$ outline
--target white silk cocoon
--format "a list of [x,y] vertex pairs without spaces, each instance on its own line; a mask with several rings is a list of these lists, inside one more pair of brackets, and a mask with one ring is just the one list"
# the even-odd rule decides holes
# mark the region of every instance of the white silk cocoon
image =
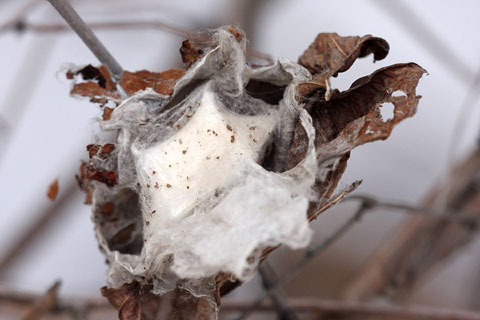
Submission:
[[[118,174],[119,184],[111,188],[99,183],[93,183],[93,206],[96,211],[106,198],[125,212],[117,225],[132,223],[135,227],[138,251],[113,250],[110,239],[113,232],[96,223],[97,236],[109,262],[108,280],[111,286],[117,287],[131,280],[153,284],[155,293],[165,293],[179,284],[197,296],[206,288],[199,283],[211,282],[218,272],[229,272],[242,281],[252,276],[263,249],[283,244],[293,248],[305,247],[310,241],[311,233],[306,214],[317,172],[313,127],[310,116],[295,99],[296,85],[300,82],[309,80],[310,73],[295,63],[282,60],[271,66],[253,69],[245,62],[245,40],[238,40],[225,28],[219,28],[214,35],[215,46],[193,65],[177,83],[171,97],[160,95],[149,89],[131,96],[115,109],[110,120],[101,123],[102,130],[118,132],[113,166]],[[268,152],[274,149],[273,168],[281,167],[292,136],[293,126],[299,118],[309,139],[308,150],[305,157],[292,169],[285,171],[265,168],[262,163]],[[245,85],[252,80],[269,83],[283,88],[283,98],[274,105],[250,95]]]

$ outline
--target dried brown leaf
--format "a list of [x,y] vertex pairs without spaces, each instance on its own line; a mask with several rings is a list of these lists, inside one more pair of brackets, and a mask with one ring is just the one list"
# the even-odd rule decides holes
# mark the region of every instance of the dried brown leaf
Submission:
[[239,43],[244,37],[243,33],[242,33],[235,28],[236,27],[230,26],[228,29],[229,32],[234,35],[234,36]]
[[[311,116],[315,130],[315,143],[318,161],[325,173],[324,178],[316,182],[316,188],[320,199],[326,200],[331,196],[345,170],[350,150],[359,145],[376,140],[386,139],[397,124],[406,118],[414,115],[420,96],[416,95],[415,90],[419,80],[426,71],[415,63],[408,63],[389,66],[378,70],[371,75],[355,81],[349,89],[343,92],[334,91],[328,102],[325,98],[323,90],[316,90],[307,100],[306,109]],[[297,124],[287,160],[287,164],[289,168],[295,165],[304,157],[307,149],[306,133],[301,125]],[[380,109],[382,103],[392,103],[394,107],[394,118],[385,121],[381,118]],[[309,213],[317,211],[323,204],[312,204]],[[393,96],[395,91],[401,91],[405,95]]]
[[84,80],[95,80],[102,88],[106,88],[106,79],[100,70],[100,69],[89,64],[76,72],[75,75],[81,75]]
[[112,171],[100,170],[96,170],[96,171],[91,174],[90,173],[89,179],[98,181],[102,183],[104,183],[108,186],[111,187],[117,184],[116,172]]
[[172,303],[172,309],[168,319],[173,320],[212,320],[217,319],[217,309],[214,303],[206,298],[201,297],[199,298],[195,297],[187,291],[177,288],[174,293],[174,297]]
[[374,60],[382,60],[387,56],[389,49],[389,45],[384,39],[368,35],[361,37],[356,36],[348,37],[344,37],[340,36],[336,33],[320,33],[306,51],[299,57],[299,64],[308,69],[313,74],[313,81],[299,86],[300,95],[304,95],[313,89],[320,87],[328,90],[326,82],[332,76],[337,76],[339,72],[343,72],[349,69],[358,57],[364,57],[372,53],[374,54]]
[[[349,186],[338,193],[334,196],[330,198],[330,195],[325,196],[328,200],[323,203],[320,207],[311,207],[308,213],[308,217],[310,221],[314,220],[322,213],[341,201],[344,197],[356,190],[362,182],[362,180],[357,180]],[[331,191],[333,192],[335,188]],[[315,208],[315,210],[312,209]],[[338,178],[333,178],[336,179]],[[336,183],[335,186],[336,188]]]
[[217,274],[215,278],[216,286],[215,298],[217,305],[221,305],[221,297],[227,294],[231,291],[238,287],[241,283],[241,282],[236,279],[233,275],[229,273],[222,272],[218,274]]
[[97,82],[93,81],[86,82],[78,83],[74,85],[70,92],[71,95],[77,95],[81,96],[94,98],[103,97],[109,97],[117,99],[120,97],[116,92],[112,91],[108,91],[100,86]]
[[[103,65],[98,68],[89,65],[76,72],[68,71],[67,78],[74,78],[75,75],[81,75],[83,79],[87,81],[74,84],[69,94],[82,96],[91,98],[92,102],[96,102],[103,103],[107,101],[104,98],[120,99],[120,96],[116,90],[115,84],[112,80],[107,70]],[[125,71],[122,76],[120,83],[123,89],[129,94],[133,94],[136,92],[150,88],[160,94],[167,95],[171,95],[177,80],[182,77],[185,71],[181,69],[170,69],[160,73],[144,70],[133,72]],[[113,109],[105,107],[104,111],[103,120],[109,120]]]
[[113,111],[114,110],[113,108],[105,107],[103,109],[103,113],[102,118],[105,122],[106,121],[110,119]]
[[90,144],[86,146],[87,152],[89,153],[89,157],[91,158],[98,153],[99,149],[100,149],[100,145],[94,144]]
[[118,288],[109,288],[105,287],[101,288],[102,295],[107,298],[112,306],[119,311],[119,320],[146,320],[155,319],[159,310],[160,302],[160,297],[151,293],[151,286],[142,286],[137,282],[134,282],[125,284]]
[[113,213],[115,209],[115,205],[113,203],[109,202],[105,203],[101,206],[101,212],[104,216],[108,217],[109,216]]
[[51,184],[50,184],[47,192],[47,196],[50,200],[54,201],[56,198],[58,194],[59,190],[59,182],[57,177]]
[[107,143],[103,145],[102,146],[100,150],[100,155],[105,158],[106,157],[115,149],[115,145],[111,143]]
[[82,162],[80,169],[80,175],[77,179],[82,189],[88,184],[85,183],[90,180],[94,180],[105,184],[110,187],[112,187],[117,184],[117,180],[116,173],[113,171],[94,168],[93,166],[86,163]]
[[178,79],[184,75],[185,71],[181,69],[170,69],[160,73],[152,72],[145,70],[134,72],[125,71],[122,77],[121,84],[124,89],[129,95],[139,91],[144,90],[147,88],[151,88],[159,94],[170,95],[173,93],[173,89]]
[[110,245],[114,248],[123,245],[127,243],[131,240],[132,236],[136,229],[136,224],[133,223],[128,225],[119,231],[118,232],[118,233],[114,235],[110,241]]
[[[322,145],[325,152],[333,146],[324,144],[332,142],[337,145],[347,142],[351,145],[350,149],[361,144],[381,139],[386,139],[397,124],[408,117],[412,117],[415,113],[418,102],[421,97],[416,95],[416,87],[420,78],[427,72],[415,63],[408,63],[389,66],[378,70],[369,76],[361,78],[354,82],[349,89],[340,93],[335,91],[329,101],[325,101],[321,95],[307,104],[307,110],[311,114],[316,132],[315,140],[317,146]],[[386,121],[381,118],[380,109],[382,103],[392,103],[394,107],[394,117]],[[404,95],[392,96],[396,91],[401,91]]]
[[110,75],[110,73],[104,65],[102,65],[99,67],[99,71],[104,78],[105,79],[105,83],[103,87],[108,91],[112,91],[116,90],[116,86],[112,79]]
[[188,40],[184,40],[186,41],[183,41],[180,50],[182,61],[190,66],[192,64],[198,60],[202,56],[203,52],[203,50],[199,48],[192,42]]

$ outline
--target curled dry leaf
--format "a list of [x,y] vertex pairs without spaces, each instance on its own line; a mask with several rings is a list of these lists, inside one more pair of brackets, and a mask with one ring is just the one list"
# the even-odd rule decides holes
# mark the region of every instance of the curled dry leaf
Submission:
[[189,40],[185,40],[184,42],[183,40],[180,50],[182,61],[190,66],[192,64],[198,60],[199,60],[203,53],[202,49],[197,47],[194,43]]
[[51,184],[50,184],[47,192],[47,196],[50,200],[54,201],[56,198],[58,194],[59,190],[59,182],[57,177]]
[[228,26],[228,31],[234,35],[238,42],[240,42],[243,38],[244,36],[242,32],[238,31],[235,27],[231,26],[229,28]]
[[86,146],[88,154],[89,152],[89,157],[92,158],[94,156],[98,155],[103,158],[105,158],[115,149],[115,145],[111,143],[107,143],[103,145],[94,144],[90,144]]
[[320,33],[306,51],[299,57],[299,64],[305,67],[311,72],[313,76],[312,80],[299,86],[300,95],[304,96],[306,92],[310,91],[315,88],[322,88],[328,91],[327,82],[330,77],[336,77],[339,72],[344,72],[350,68],[357,58],[364,57],[372,53],[374,54],[374,61],[384,59],[387,55],[389,51],[389,45],[384,39],[368,35],[361,37],[356,36],[348,37],[344,37],[340,36],[336,33]]
[[[76,71],[69,70],[67,74],[67,78],[74,78],[79,75],[84,82],[78,82],[74,84],[70,92],[71,95],[75,95],[89,97],[95,102],[106,102],[109,98],[118,101],[120,96],[116,89],[115,85],[104,66],[97,68],[89,65]],[[180,69],[170,69],[160,73],[144,70],[134,72],[124,71],[120,84],[127,94],[131,94],[149,88],[160,94],[167,95],[172,94],[174,86],[177,80],[183,76],[185,71]],[[105,107],[103,116],[104,120],[108,120],[113,109]]]
[[119,320],[155,320],[160,308],[161,297],[153,294],[150,286],[142,286],[137,282],[133,282],[131,283],[127,283],[118,288],[109,288],[105,287],[101,288],[102,295],[107,298],[114,308],[119,311]]
[[111,117],[111,115],[114,109],[113,108],[105,107],[104,106],[103,112],[102,119],[105,121],[109,120]]
[[90,144],[86,146],[87,152],[89,153],[89,157],[91,158],[97,154],[100,148],[100,145],[94,144]]
[[91,98],[93,100],[108,97],[114,99],[119,99],[120,95],[115,91],[116,87],[107,70],[104,66],[97,68],[91,65],[88,65],[78,70],[69,70],[67,73],[67,79],[74,79],[78,76],[80,76],[84,82],[74,84],[70,92],[71,95],[77,95]]
[[216,319],[217,309],[217,305],[210,300],[202,297],[197,297],[193,296],[190,292],[182,289],[176,289],[173,294],[172,308],[169,314],[168,319],[175,320],[212,320]]
[[184,75],[185,71],[180,69],[170,69],[163,72],[158,73],[145,70],[134,72],[125,71],[122,76],[121,85],[128,94],[134,94],[134,93],[151,87],[157,93],[165,95],[171,95],[176,81]]
[[81,188],[87,181],[94,180],[103,183],[108,186],[112,187],[117,184],[117,180],[116,173],[111,170],[105,170],[96,168],[92,165],[86,164],[88,163],[83,162],[80,169],[80,178]]
[[[106,146],[92,145],[89,150],[90,162],[82,165],[79,183],[92,197],[97,236],[110,264],[110,285],[119,289],[103,289],[104,294],[120,312],[121,319],[138,317],[150,309],[144,305],[146,295],[156,293],[173,295],[170,315],[172,319],[215,319],[221,297],[252,275],[259,261],[281,244],[300,247],[308,243],[309,235],[308,222],[358,187],[359,182],[331,197],[346,168],[351,149],[364,143],[387,138],[396,124],[414,115],[419,98],[414,91],[425,70],[413,63],[399,64],[383,68],[353,83],[347,91],[340,92],[329,87],[329,78],[347,70],[357,58],[373,54],[375,60],[383,59],[390,48],[385,40],[368,35],[363,37],[342,37],[334,33],[320,34],[299,59],[299,64],[283,60],[272,66],[256,69],[246,64],[244,34],[236,28],[228,27],[216,30],[207,46],[200,47],[188,40],[183,42],[181,50],[182,58],[189,66],[187,71],[173,69],[162,73],[143,71],[124,74],[121,84],[131,96],[115,109],[104,107],[103,130],[117,130],[119,139],[105,159],[99,155]],[[85,82],[75,84],[71,94],[116,100],[119,96],[103,68],[88,67],[68,74],[70,78],[81,76]],[[224,173],[221,168],[230,154],[245,154],[253,158],[237,157],[233,163],[245,165],[236,176],[232,165]],[[395,107],[393,119],[384,121],[380,113],[381,103],[392,103]],[[180,164],[175,175],[168,173],[174,163]],[[211,186],[211,176],[216,172],[222,172],[213,182],[220,184]],[[211,155],[206,147],[214,142],[216,147]],[[312,187],[317,193],[317,199],[309,199]],[[202,185],[196,185],[195,175],[202,177]],[[260,224],[262,234],[254,232]],[[243,119],[248,119],[246,127],[242,127]],[[295,226],[292,234],[286,226]],[[195,150],[197,143],[206,145]],[[404,93],[400,96],[392,94],[397,91]],[[248,238],[242,228],[248,228]],[[280,235],[282,240],[271,240]],[[209,175],[201,176],[203,169]],[[196,196],[197,189],[204,193]],[[183,207],[178,207],[179,197]]]
[[[315,130],[315,143],[317,151],[317,160],[320,166],[324,168],[324,178],[317,180],[316,186],[320,202],[311,205],[309,213],[316,211],[322,206],[322,202],[329,198],[336,187],[346,167],[346,163],[350,155],[350,150],[365,143],[388,138],[394,127],[403,120],[414,115],[420,96],[417,96],[415,90],[419,80],[426,71],[415,63],[408,63],[389,66],[375,71],[372,75],[356,80],[349,89],[343,92],[335,91],[327,102],[322,89],[316,89],[306,95],[306,108],[311,116]],[[307,143],[303,128],[297,124],[287,163],[291,166],[298,162],[307,151]],[[380,111],[382,103],[391,103],[395,106],[393,119],[383,120]],[[395,92],[401,92],[403,95],[393,96]]]
[[100,154],[104,157],[105,157],[109,154],[115,149],[115,145],[111,143],[107,143],[103,145],[100,150]]

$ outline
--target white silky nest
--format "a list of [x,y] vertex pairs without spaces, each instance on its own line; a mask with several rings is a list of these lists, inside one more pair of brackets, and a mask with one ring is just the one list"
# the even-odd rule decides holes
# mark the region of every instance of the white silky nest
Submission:
[[[93,181],[93,205],[97,236],[109,262],[108,280],[110,286],[117,287],[132,280],[153,284],[155,293],[160,294],[170,291],[180,284],[197,296],[203,294],[200,283],[210,282],[218,272],[229,272],[242,281],[252,276],[263,249],[283,244],[293,248],[305,247],[310,242],[311,234],[307,218],[307,207],[314,196],[312,189],[317,173],[313,126],[309,115],[295,99],[296,85],[311,78],[309,72],[294,62],[282,60],[271,66],[252,69],[245,61],[245,40],[238,40],[225,28],[216,29],[213,39],[215,46],[193,65],[177,83],[172,96],[163,96],[149,89],[131,96],[115,109],[110,120],[102,122],[102,130],[118,132],[115,153],[111,163],[102,163],[116,170],[119,181],[113,188]],[[286,171],[282,170],[297,118],[302,124],[309,139],[308,150],[305,157],[293,168]],[[250,81],[271,84],[283,93],[280,99],[272,103],[253,96],[246,87]],[[107,225],[100,223],[98,211],[104,202],[112,202],[121,213],[119,220]],[[128,226],[133,230],[128,244],[116,245],[113,234]]]

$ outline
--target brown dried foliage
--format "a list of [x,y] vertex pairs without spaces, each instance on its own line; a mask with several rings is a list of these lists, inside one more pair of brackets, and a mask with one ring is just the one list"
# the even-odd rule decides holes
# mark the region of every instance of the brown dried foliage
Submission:
[[172,308],[169,315],[168,319],[175,320],[211,320],[216,319],[212,316],[217,312],[216,308],[212,302],[205,298],[198,298],[193,296],[187,291],[181,289],[177,289],[174,291],[174,295],[172,303]]
[[[298,89],[298,99],[306,103],[306,109],[311,116],[315,130],[315,144],[319,164],[325,163],[327,172],[326,179],[317,182],[316,187],[319,197],[323,202],[310,205],[309,216],[320,209],[332,194],[345,170],[350,150],[365,143],[388,138],[394,127],[403,120],[414,115],[420,96],[417,96],[415,90],[419,80],[426,71],[415,63],[397,64],[380,69],[368,76],[361,78],[354,82],[348,90],[341,92],[334,90],[326,94],[329,89],[320,79],[328,80],[329,77],[345,71],[352,65],[356,58],[373,53],[375,60],[383,59],[388,52],[388,44],[385,40],[371,36],[357,37],[341,37],[336,34],[320,34],[299,59],[300,63],[310,70],[315,81],[299,84]],[[287,169],[294,166],[306,155],[307,145],[306,133],[298,122],[287,159]],[[383,103],[392,103],[394,107],[394,117],[384,122],[379,110]],[[402,96],[392,96],[396,91],[402,91]],[[332,159],[336,159],[336,165],[332,165]]]
[[96,144],[90,144],[86,146],[87,152],[89,153],[89,157],[91,158],[97,154],[100,148],[100,146]]
[[229,32],[233,35],[234,35],[234,36],[239,43],[243,38],[245,36],[235,28],[236,27],[230,26],[228,29]]
[[78,180],[81,188],[84,189],[87,185],[87,181],[94,180],[103,183],[110,187],[112,187],[117,184],[117,179],[115,171],[110,171],[96,168],[84,162],[82,162],[80,169],[80,176],[77,176],[77,180]]
[[132,235],[135,231],[137,226],[133,223],[128,225],[122,229],[116,234],[114,235],[110,241],[112,246],[113,247],[117,247],[128,242],[132,237]]
[[142,286],[137,282],[133,282],[125,284],[118,288],[111,288],[103,287],[101,290],[103,296],[107,298],[114,308],[119,311],[118,315],[120,320],[146,320],[155,319],[160,307],[160,297],[151,293],[151,286]]
[[103,109],[102,119],[105,121],[110,120],[112,113],[114,109],[113,108],[105,107]]
[[59,183],[58,179],[56,179],[50,184],[47,193],[47,197],[52,201],[54,201],[57,197],[59,190]]
[[185,71],[181,69],[170,69],[160,73],[152,72],[145,70],[131,72],[125,71],[122,77],[121,84],[124,89],[128,94],[132,94],[136,92],[147,88],[151,88],[159,94],[167,95],[171,95],[176,81],[184,75]]
[[192,42],[188,40],[184,40],[186,41],[183,41],[180,50],[182,61],[190,66],[192,64],[198,60],[202,56],[203,52],[203,50],[199,48]]
[[102,158],[107,158],[110,153],[115,149],[115,145],[111,143],[107,143],[103,145],[94,144],[90,144],[86,146],[90,158],[95,157],[93,156],[98,155]]
[[[94,102],[106,102],[105,98],[119,99],[120,98],[115,85],[104,66],[97,68],[89,65],[75,72],[71,71],[67,72],[67,78],[73,78],[74,76],[81,75],[83,80],[88,80],[85,82],[80,82],[73,85],[70,94],[88,97]],[[175,84],[178,79],[182,77],[185,71],[181,69],[170,69],[160,73],[144,70],[134,72],[124,71],[120,84],[127,94],[133,94],[136,92],[150,88],[160,94],[167,95],[171,95]],[[104,107],[103,120],[108,120],[113,110],[112,108]]]
[[111,143],[106,143],[101,147],[100,152],[101,156],[104,157],[108,156],[115,148],[115,145]]
[[73,86],[70,92],[71,95],[77,95],[89,97],[93,100],[102,97],[108,97],[116,99],[120,99],[120,95],[116,91],[116,87],[104,65],[99,68],[89,65],[88,65],[83,68],[75,72],[70,69],[67,73],[67,79],[72,79],[76,76],[80,75],[85,82],[78,83]]
[[113,213],[115,209],[115,205],[113,203],[109,202],[105,203],[104,203],[101,208],[101,212],[104,216],[108,217],[109,216]]
[[320,87],[327,88],[325,83],[331,76],[336,77],[339,72],[344,72],[350,68],[357,58],[361,58],[373,53],[375,61],[384,59],[387,55],[389,51],[389,45],[384,39],[368,35],[361,37],[356,36],[348,37],[342,37],[335,33],[320,33],[306,51],[299,57],[299,64],[308,69],[313,74],[313,81],[307,84],[300,86],[300,90],[305,90],[309,91],[313,88]]

